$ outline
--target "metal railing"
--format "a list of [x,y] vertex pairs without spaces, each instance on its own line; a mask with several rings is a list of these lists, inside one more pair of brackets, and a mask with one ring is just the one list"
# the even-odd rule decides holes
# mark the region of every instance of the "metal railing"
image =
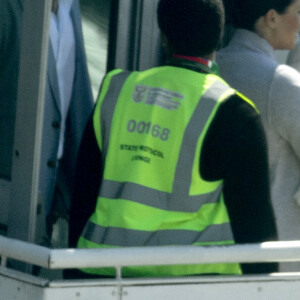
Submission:
[[52,249],[21,241],[0,236],[0,246],[1,266],[6,268],[6,262],[8,258],[50,269],[86,268],[109,267],[115,267],[120,277],[120,271],[122,267],[127,266],[163,265],[182,264],[232,263],[235,262],[242,263],[265,262],[283,262],[300,261],[300,241],[272,242],[267,242],[259,244],[232,245],[222,246],[174,246],[152,247],[109,248],[99,249]]

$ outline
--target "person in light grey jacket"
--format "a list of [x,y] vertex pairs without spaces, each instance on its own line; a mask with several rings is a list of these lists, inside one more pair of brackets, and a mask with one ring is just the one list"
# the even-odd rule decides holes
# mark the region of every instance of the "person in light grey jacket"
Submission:
[[299,36],[297,42],[295,46],[289,53],[287,57],[287,62],[286,60],[287,65],[288,65],[294,68],[298,71],[300,72],[300,38]]
[[[292,68],[286,65],[279,65],[274,56],[274,49],[292,49],[295,44],[300,25],[300,0],[233,0],[235,14],[233,19],[236,30],[234,35],[228,46],[220,50],[217,56],[220,74],[228,83],[251,99],[257,106],[260,111],[267,137],[268,147],[272,201],[280,240],[300,240],[300,96],[300,74]],[[280,269],[282,271],[300,271],[300,263],[282,263]]]

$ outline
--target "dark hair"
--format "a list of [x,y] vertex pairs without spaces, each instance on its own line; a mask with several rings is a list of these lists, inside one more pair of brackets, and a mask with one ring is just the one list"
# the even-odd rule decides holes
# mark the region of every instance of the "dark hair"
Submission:
[[279,14],[283,14],[289,5],[291,5],[295,0],[231,0],[233,4],[232,13],[233,13],[232,20],[235,27],[250,30],[254,30],[254,26],[257,19],[264,15],[271,9],[276,10]]
[[218,47],[223,34],[224,18],[224,10],[222,0],[160,0],[158,6],[157,14],[158,18],[158,24],[161,31],[167,39],[172,52],[176,52],[177,54],[193,56],[201,56],[211,54]]

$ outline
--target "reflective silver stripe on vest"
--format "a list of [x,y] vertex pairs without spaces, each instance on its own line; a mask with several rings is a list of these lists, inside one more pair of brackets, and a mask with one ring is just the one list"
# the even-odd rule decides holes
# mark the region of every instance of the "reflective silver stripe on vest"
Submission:
[[[171,210],[180,211],[189,211],[189,201],[182,201],[189,193],[193,167],[197,144],[200,136],[219,98],[230,88],[221,82],[216,80],[205,92],[202,96],[193,114],[187,127],[183,138],[173,184],[173,198]],[[220,194],[220,189],[210,193],[213,198],[218,202]],[[207,197],[207,194],[202,196]]]
[[230,224],[212,225],[200,232],[188,230],[161,230],[153,232],[149,231],[143,231],[110,227],[108,228],[97,225],[89,221],[86,226],[82,236],[86,239],[97,244],[101,244],[115,246],[141,246],[186,245],[190,245],[196,243],[205,243],[210,242],[214,243],[228,241],[233,241]]
[[102,150],[103,154],[106,155],[108,147],[110,133],[112,120],[115,107],[122,87],[124,83],[130,74],[130,72],[124,71],[113,76],[111,80],[109,88],[103,101],[101,107],[100,122],[101,126],[102,138],[102,145],[103,149]]
[[[184,135],[175,174],[172,194],[155,190],[147,187],[132,183],[126,182],[122,183],[113,181],[103,180],[99,192],[99,196],[111,199],[126,199],[158,208],[172,211],[189,212],[196,212],[203,204],[210,203],[214,203],[218,201],[222,190],[222,186],[211,193],[193,196],[189,196],[189,191],[195,154],[199,137],[207,122],[217,101],[221,96],[229,87],[217,80],[202,96],[191,118]],[[105,112],[101,111],[101,118],[103,141],[105,141],[104,152],[107,147],[112,117],[119,93],[129,73],[121,73],[112,78],[111,84],[101,108],[105,107]]]
[[[114,199],[120,199],[129,200],[149,206],[164,210],[174,210],[174,198],[173,194],[163,192],[140,185],[132,183],[126,182],[123,183],[109,180],[104,180],[102,183],[100,196],[105,198]],[[197,212],[203,204],[211,203],[215,203],[219,196],[222,190],[222,186],[220,186],[215,192],[211,193],[193,196],[185,195],[184,200],[188,204],[180,211],[189,212]]]

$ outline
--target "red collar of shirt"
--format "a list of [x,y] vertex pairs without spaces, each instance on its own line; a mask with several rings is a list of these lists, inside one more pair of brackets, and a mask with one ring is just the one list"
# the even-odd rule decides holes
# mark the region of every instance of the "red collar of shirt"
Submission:
[[168,62],[172,65],[183,67],[189,69],[203,73],[209,73],[218,75],[219,73],[218,67],[216,63],[213,61],[202,57],[188,56],[176,54],[173,54],[170,58]]
[[186,60],[193,61],[204,65],[210,68],[212,67],[213,63],[211,60],[200,57],[189,56],[174,54],[172,56],[175,58]]

